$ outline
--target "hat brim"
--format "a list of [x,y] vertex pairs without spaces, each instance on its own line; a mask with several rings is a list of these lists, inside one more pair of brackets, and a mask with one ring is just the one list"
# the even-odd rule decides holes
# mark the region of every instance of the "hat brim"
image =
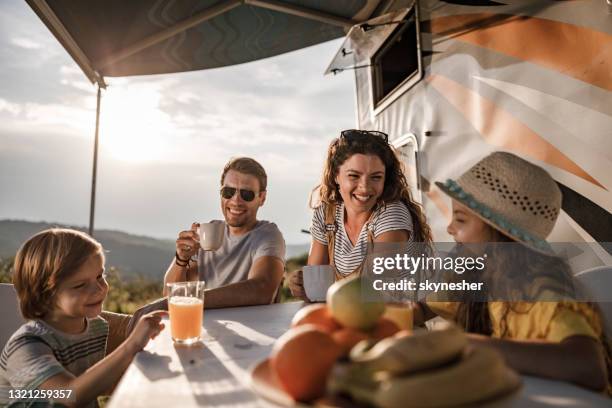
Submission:
[[[493,228],[509,238],[526,246],[531,249],[543,254],[551,256],[556,255],[548,242],[544,241],[540,241],[540,245],[536,245],[535,242],[526,240],[522,235],[512,233],[509,228],[505,228],[499,225],[492,219],[504,219],[501,215],[490,209],[488,209],[492,216],[487,218],[477,210],[473,209],[468,201],[467,197],[460,197],[459,192],[450,190],[444,183],[435,181],[435,184],[438,188],[450,197],[464,205],[471,213]],[[487,206],[475,200],[478,204],[478,207],[482,208]]]

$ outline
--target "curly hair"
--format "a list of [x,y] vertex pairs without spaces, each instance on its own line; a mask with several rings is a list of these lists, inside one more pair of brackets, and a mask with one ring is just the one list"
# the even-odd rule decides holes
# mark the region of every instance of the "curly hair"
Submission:
[[383,206],[387,203],[399,201],[405,203],[414,221],[414,238],[416,242],[432,243],[432,234],[421,205],[413,200],[401,163],[396,154],[387,141],[383,137],[365,132],[360,132],[347,137],[334,138],[329,147],[319,192],[321,202],[330,205],[342,202],[342,198],[335,180],[341,166],[348,159],[355,154],[374,155],[378,157],[385,166],[385,178],[383,192],[377,204]]

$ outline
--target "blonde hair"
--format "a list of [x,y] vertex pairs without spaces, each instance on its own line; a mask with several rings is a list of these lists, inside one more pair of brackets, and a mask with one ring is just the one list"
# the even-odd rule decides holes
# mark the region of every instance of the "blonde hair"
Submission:
[[103,250],[101,244],[86,234],[76,230],[59,228],[53,228],[38,233],[27,240],[17,252],[14,263],[13,283],[18,295],[21,312],[24,318],[28,319],[43,318],[53,307],[53,301],[59,285],[63,280],[84,264],[89,257],[98,253],[103,256]]

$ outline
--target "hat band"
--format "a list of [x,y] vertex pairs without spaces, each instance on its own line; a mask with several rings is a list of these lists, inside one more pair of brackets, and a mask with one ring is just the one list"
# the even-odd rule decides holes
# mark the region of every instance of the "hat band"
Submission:
[[497,226],[511,235],[530,244],[534,245],[540,249],[549,249],[549,243],[539,238],[512,223],[486,205],[476,200],[471,194],[464,191],[461,186],[451,179],[447,179],[444,185],[458,198],[467,204],[468,207]]

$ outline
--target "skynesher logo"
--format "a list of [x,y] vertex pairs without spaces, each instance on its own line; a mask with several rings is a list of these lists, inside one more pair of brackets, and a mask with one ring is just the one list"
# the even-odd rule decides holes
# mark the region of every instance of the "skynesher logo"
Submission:
[[463,280],[460,282],[437,282],[426,280],[418,284],[412,280],[404,279],[394,282],[386,282],[380,279],[373,281],[372,286],[376,291],[416,291],[418,286],[419,291],[433,292],[446,291],[481,291],[483,288],[484,282],[470,282]]

